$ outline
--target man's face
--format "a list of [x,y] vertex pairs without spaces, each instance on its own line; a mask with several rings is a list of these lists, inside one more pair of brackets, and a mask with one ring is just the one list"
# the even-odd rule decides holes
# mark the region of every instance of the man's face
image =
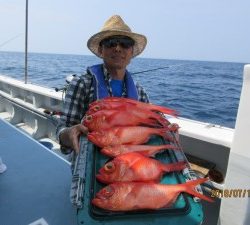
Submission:
[[131,59],[133,55],[133,49],[134,41],[128,37],[114,36],[103,40],[100,45],[99,47],[99,51],[102,57],[107,68],[118,69],[125,69],[128,64],[129,64]]

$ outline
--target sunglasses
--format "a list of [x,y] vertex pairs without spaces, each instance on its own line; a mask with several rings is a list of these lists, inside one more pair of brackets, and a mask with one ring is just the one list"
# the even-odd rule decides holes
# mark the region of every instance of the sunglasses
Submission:
[[117,45],[120,45],[122,48],[127,49],[133,46],[134,46],[135,43],[133,39],[126,37],[110,37],[112,38],[107,38],[103,40],[100,42],[100,46],[105,46],[103,47],[110,48],[117,47]]

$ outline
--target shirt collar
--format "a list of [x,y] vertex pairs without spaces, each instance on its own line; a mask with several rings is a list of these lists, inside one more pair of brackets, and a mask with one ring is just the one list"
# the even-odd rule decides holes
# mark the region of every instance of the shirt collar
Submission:
[[[104,77],[105,81],[109,81],[109,83],[112,79],[112,76],[111,78],[110,74],[105,66],[105,64],[103,64],[103,69]],[[125,76],[124,79],[125,81],[126,74],[125,72]]]
[[[110,75],[110,73],[108,73],[107,69],[103,63],[103,68],[104,78],[108,88],[108,90],[111,96],[112,96],[112,89],[110,85],[110,83],[112,79]],[[125,82],[123,82],[123,89],[122,96],[125,97],[126,95],[126,91],[127,93]]]
[[110,82],[112,78],[111,77],[109,72],[108,74],[108,71],[104,64],[103,63],[103,67],[104,77],[105,81],[109,81]]

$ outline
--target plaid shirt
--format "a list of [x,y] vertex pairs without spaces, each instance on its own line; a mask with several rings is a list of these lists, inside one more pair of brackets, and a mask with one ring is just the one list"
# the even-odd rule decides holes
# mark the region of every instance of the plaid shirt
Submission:
[[[67,88],[62,114],[58,125],[56,130],[57,138],[59,137],[60,133],[64,128],[73,126],[80,123],[83,117],[87,111],[89,104],[95,101],[94,96],[94,92],[93,77],[90,73],[86,73],[86,74],[79,77],[75,77],[72,81]],[[138,93],[138,100],[142,102],[149,102],[148,96],[142,87],[136,82],[136,86]],[[112,96],[112,89],[110,83],[112,79],[110,75],[104,66],[104,75],[105,81],[107,85],[108,91],[110,96]],[[126,88],[124,84],[123,88],[122,97],[126,97]]]

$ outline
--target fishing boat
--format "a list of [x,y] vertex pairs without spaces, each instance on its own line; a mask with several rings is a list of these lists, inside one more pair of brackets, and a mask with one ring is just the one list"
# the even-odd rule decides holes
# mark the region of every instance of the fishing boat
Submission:
[[[25,84],[24,82],[1,75],[0,80],[0,122],[1,126],[0,155],[7,166],[7,171],[0,176],[1,182],[1,202],[0,209],[1,219],[5,225],[10,224],[77,224],[87,223],[84,219],[89,211],[74,209],[69,200],[69,192],[71,180],[70,165],[69,159],[60,153],[59,147],[55,135],[55,128],[59,118],[63,100],[64,92],[32,84]],[[184,118],[166,116],[170,121],[179,125],[180,140],[183,150],[193,163],[206,162],[199,166],[209,170],[209,166],[219,171],[224,178],[224,182],[214,180],[210,186],[206,186],[204,190],[215,196],[215,203],[202,203],[202,209],[203,215],[202,224],[249,224],[249,194],[250,175],[248,141],[249,116],[250,65],[245,65],[244,69],[242,90],[235,129],[224,127],[214,124],[205,123]],[[101,224],[110,224],[110,221],[105,222]],[[91,170],[91,164],[86,169]],[[168,224],[166,218],[163,224]],[[145,222],[143,216],[140,221]],[[71,221],[66,223],[61,221]]]
[[209,176],[212,181],[201,187],[203,192],[214,197],[214,203],[201,202],[197,199],[189,197],[185,200],[188,206],[183,207],[179,210],[164,211],[160,213],[150,212],[141,212],[133,214],[114,214],[109,212],[97,211],[91,206],[90,202],[93,192],[92,179],[94,151],[86,157],[86,164],[84,168],[86,173],[84,189],[80,190],[82,196],[82,207],[77,209],[71,204],[69,197],[70,184],[72,179],[70,167],[70,158],[60,153],[60,147],[55,136],[55,131],[60,115],[64,96],[64,92],[33,84],[27,82],[27,23],[28,17],[26,0],[26,17],[25,78],[23,82],[0,74],[0,166],[6,164],[7,170],[0,175],[0,212],[1,224],[8,225],[18,224],[41,225],[49,225],[100,224],[113,224],[117,225],[132,224],[180,224],[229,225],[250,224],[250,197],[250,154],[248,150],[248,141],[250,122],[249,118],[250,112],[250,65],[244,65],[243,82],[235,129],[229,128],[214,124],[201,122],[179,117],[173,117],[165,115],[170,121],[179,125],[180,142],[185,155],[174,156],[188,158],[190,164],[195,171],[195,176]]

